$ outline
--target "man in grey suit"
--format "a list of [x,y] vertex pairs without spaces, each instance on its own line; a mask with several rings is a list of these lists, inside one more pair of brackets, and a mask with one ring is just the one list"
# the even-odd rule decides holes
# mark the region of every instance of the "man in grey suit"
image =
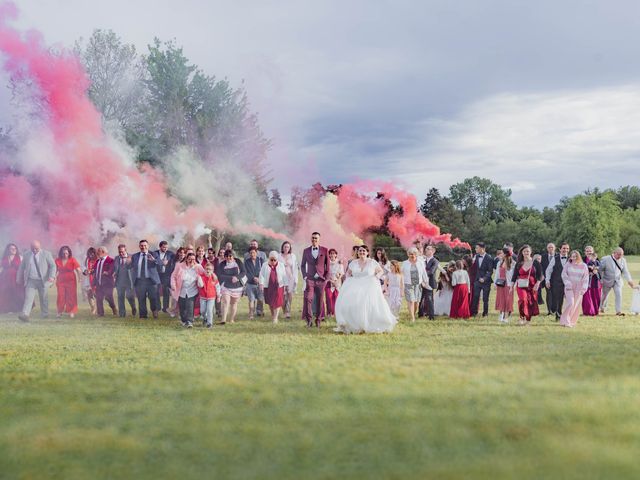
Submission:
[[128,259],[128,267],[131,271],[131,276],[138,301],[139,318],[147,318],[148,313],[147,308],[147,298],[149,299],[150,307],[154,318],[158,318],[158,312],[160,308],[158,294],[158,286],[160,282],[157,266],[157,259],[149,250],[149,245],[147,240],[140,240],[139,245],[140,251]]
[[132,315],[135,317],[137,313],[135,301],[135,295],[131,275],[131,271],[127,265],[128,253],[124,244],[118,245],[118,255],[114,260],[114,274],[115,286],[117,294],[118,312],[120,317],[126,317],[126,311],[125,298],[129,303],[132,311]]
[[623,285],[622,278],[624,278],[631,288],[636,288],[628,269],[622,248],[618,247],[610,255],[603,257],[600,261],[599,271],[603,288],[601,310],[599,311],[603,314],[607,306],[607,301],[609,293],[613,289],[615,296],[615,301],[616,315],[625,315],[622,311],[622,289]]
[[22,321],[28,321],[37,292],[39,299],[42,319],[48,317],[48,299],[47,290],[53,285],[57,272],[55,262],[51,253],[42,249],[39,240],[34,240],[31,244],[31,250],[25,254],[17,275],[17,282],[25,287],[25,299],[22,312],[18,318]]

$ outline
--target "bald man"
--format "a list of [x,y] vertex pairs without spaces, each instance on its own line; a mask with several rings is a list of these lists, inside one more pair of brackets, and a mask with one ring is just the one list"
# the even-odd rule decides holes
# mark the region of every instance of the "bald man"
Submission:
[[636,287],[629,272],[622,248],[619,247],[613,250],[612,254],[604,257],[600,261],[600,266],[599,271],[603,288],[601,310],[603,314],[607,307],[608,296],[611,290],[614,290],[615,300],[616,315],[625,315],[622,311],[622,299],[623,277],[632,289]]
[[25,299],[22,313],[17,317],[22,321],[28,321],[30,316],[35,297],[37,292],[39,299],[41,314],[42,318],[48,318],[48,298],[47,291],[54,283],[57,272],[55,262],[51,253],[42,249],[40,241],[34,240],[31,244],[30,251],[26,252],[17,274],[17,283],[25,287]]

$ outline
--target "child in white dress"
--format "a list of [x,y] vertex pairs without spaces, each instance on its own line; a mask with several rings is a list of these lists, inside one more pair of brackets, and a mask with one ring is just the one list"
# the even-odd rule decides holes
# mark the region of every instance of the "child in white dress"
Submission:
[[397,317],[400,311],[402,303],[402,292],[404,291],[403,278],[401,272],[400,262],[393,260],[390,263],[390,270],[387,275],[385,281],[385,293],[387,301],[393,314]]

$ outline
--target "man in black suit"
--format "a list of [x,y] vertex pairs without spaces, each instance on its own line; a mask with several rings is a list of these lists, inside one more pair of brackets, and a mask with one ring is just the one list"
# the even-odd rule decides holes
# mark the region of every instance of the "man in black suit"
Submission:
[[174,266],[173,260],[175,255],[176,254],[168,249],[168,242],[163,240],[159,244],[159,249],[153,253],[157,260],[157,268],[160,280],[160,284],[162,304],[162,311],[166,313],[169,306],[170,298],[170,281]]
[[426,269],[428,276],[428,284],[429,288],[422,287],[422,296],[419,308],[419,316],[421,317],[426,315],[430,320],[434,320],[434,300],[433,293],[436,287],[436,273],[440,262],[435,257],[435,247],[432,245],[427,245],[424,249],[424,258]]
[[569,261],[569,254],[570,248],[569,244],[565,242],[560,246],[560,253],[551,258],[545,272],[545,282],[547,289],[551,289],[553,298],[553,310],[555,314],[556,320],[559,320],[562,312],[564,297],[564,283],[562,277],[562,273],[565,266]]
[[471,315],[477,316],[479,307],[480,295],[482,292],[483,302],[483,317],[488,316],[490,290],[492,282],[493,266],[493,260],[491,256],[486,253],[486,245],[482,242],[478,242],[475,247],[476,253],[475,257],[473,261],[476,273],[473,288],[473,293],[471,309]]
[[554,300],[553,293],[552,289],[546,286],[546,271],[552,258],[554,258],[556,254],[556,247],[554,243],[549,243],[547,246],[547,251],[541,255],[541,264],[544,277],[545,275],[545,280],[541,284],[541,288],[539,294],[539,296],[542,292],[543,287],[546,291],[545,299],[547,304],[548,315],[555,314],[555,305]]

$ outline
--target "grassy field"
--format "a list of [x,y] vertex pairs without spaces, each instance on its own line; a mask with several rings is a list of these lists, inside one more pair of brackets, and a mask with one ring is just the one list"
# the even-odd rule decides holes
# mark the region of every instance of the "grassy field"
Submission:
[[[351,478],[444,479],[464,478],[575,479],[640,477],[640,317],[607,315],[599,318],[580,318],[577,329],[563,329],[547,317],[537,317],[532,326],[500,325],[495,314],[484,320],[457,321],[440,319],[407,324],[406,313],[394,334],[345,336],[331,332],[332,321],[320,331],[306,329],[298,318],[275,326],[266,321],[247,321],[245,301],[237,324],[184,330],[174,320],[92,319],[83,312],[77,319],[37,319],[25,325],[10,317],[0,317],[0,479],[204,478],[315,479]],[[634,258],[634,278],[640,279],[640,263]],[[631,290],[625,288],[627,307]]]

